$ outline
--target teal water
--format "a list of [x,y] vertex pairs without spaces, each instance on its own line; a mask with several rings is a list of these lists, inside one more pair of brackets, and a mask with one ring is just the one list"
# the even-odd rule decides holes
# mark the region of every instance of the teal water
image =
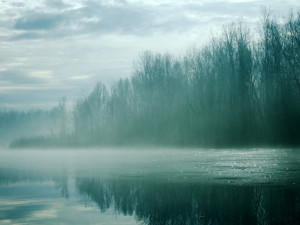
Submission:
[[296,149],[253,149],[245,150],[227,149],[223,150],[205,149],[133,149],[41,150],[21,150],[17,151],[5,150],[0,151],[0,224],[300,224],[300,151]]

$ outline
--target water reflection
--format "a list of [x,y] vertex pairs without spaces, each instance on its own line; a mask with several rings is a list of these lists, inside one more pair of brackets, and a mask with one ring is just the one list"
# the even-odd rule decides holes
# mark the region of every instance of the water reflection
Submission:
[[[42,177],[38,176],[29,176],[28,174],[20,172],[16,173],[9,172],[10,175],[0,176],[0,224],[9,224],[13,225],[18,224],[76,224],[80,225],[85,224],[136,224],[136,220],[132,216],[116,215],[117,212],[112,209],[106,208],[106,210],[101,213],[97,207],[91,207],[95,204],[84,204],[84,195],[78,195],[79,191],[76,190],[76,186],[74,182],[74,178],[70,178],[66,176],[46,176]],[[0,174],[3,174],[3,170],[0,169]]]
[[150,225],[163,224],[270,224],[300,224],[300,158],[299,151],[288,150],[284,151],[268,150],[231,151],[227,150],[213,151],[204,150],[194,151],[130,151],[117,150],[113,151],[67,151],[63,152],[37,151],[22,152],[22,157],[18,153],[10,152],[0,152],[0,224],[146,224]]
[[[135,218],[136,222],[142,222],[149,225],[164,224],[299,224],[300,218],[300,188],[281,186],[238,186],[215,184],[206,185],[198,183],[170,182],[164,182],[156,180],[130,179],[104,179],[93,177],[77,177],[71,181],[67,176],[51,177],[30,176],[25,174],[11,172],[4,174],[2,169],[0,180],[0,198],[8,197],[24,201],[25,196],[29,199],[38,199],[38,201],[32,201],[26,204],[17,204],[13,207],[4,206],[3,201],[0,210],[0,221],[21,221],[29,218],[44,210],[53,211],[53,207],[58,206],[48,204],[50,199],[66,198],[65,206],[69,213],[77,207],[87,205],[95,205],[100,209],[99,216],[112,211],[118,214]],[[64,213],[56,221],[64,221]],[[77,196],[80,201],[70,201]],[[73,188],[76,194],[72,193]]]
[[95,202],[101,211],[103,212],[112,207],[119,213],[126,215],[131,215],[135,214],[137,220],[153,225],[160,224],[299,224],[300,218],[300,190],[283,187],[249,186],[245,187],[241,186],[215,185],[202,185],[195,183],[167,183],[143,181],[123,180],[104,180],[92,178],[78,178],[76,181],[76,186],[80,195],[84,195],[89,197],[91,201]]

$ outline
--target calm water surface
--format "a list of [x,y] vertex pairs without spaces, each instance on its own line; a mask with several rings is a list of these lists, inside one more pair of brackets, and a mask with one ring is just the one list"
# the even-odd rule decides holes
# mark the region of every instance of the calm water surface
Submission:
[[300,149],[254,149],[244,150],[228,149],[224,150],[204,149],[135,149],[45,150],[22,150],[18,151],[6,150],[0,150],[0,224],[300,224]]

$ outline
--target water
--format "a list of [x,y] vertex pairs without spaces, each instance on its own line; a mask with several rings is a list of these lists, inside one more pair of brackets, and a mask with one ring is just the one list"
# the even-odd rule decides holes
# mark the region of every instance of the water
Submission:
[[204,149],[133,149],[41,150],[0,151],[0,224],[300,224],[300,151],[296,149],[256,149],[244,150],[228,149],[224,150]]

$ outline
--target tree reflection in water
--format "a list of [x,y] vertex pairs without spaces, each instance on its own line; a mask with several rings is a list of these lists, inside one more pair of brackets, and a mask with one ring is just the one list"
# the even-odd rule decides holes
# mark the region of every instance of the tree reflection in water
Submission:
[[113,207],[117,213],[121,213],[125,215],[135,215],[136,219],[150,225],[163,224],[300,224],[300,190],[296,188],[261,186],[240,186],[218,185],[206,185],[195,183],[166,183],[149,181],[133,180],[104,180],[93,178],[78,178],[76,181],[76,186],[80,195],[87,197],[92,201],[95,202],[102,212],[105,212],[108,208]]
[[[114,209],[117,214],[133,216],[139,221],[149,225],[166,224],[243,224],[300,224],[300,190],[299,186],[295,187],[290,186],[260,185],[255,184],[246,186],[214,184],[206,184],[194,182],[164,182],[161,180],[150,179],[146,180],[138,179],[101,179],[93,177],[89,178],[75,178],[75,188],[77,192],[83,199],[87,199],[88,203],[94,202],[103,214],[110,209]],[[0,187],[7,186],[6,191],[13,184],[27,184],[30,192],[30,185],[33,184],[46,181],[53,181],[56,188],[60,190],[62,197],[69,198],[71,184],[73,188],[74,182],[69,180],[69,176],[49,177],[35,176],[32,174],[10,172],[5,170],[0,170]],[[49,195],[44,195],[47,190],[37,189],[43,194],[38,194],[38,197],[44,196],[48,202]],[[37,196],[28,196],[18,195],[21,199],[26,198],[35,198]],[[9,193],[1,193],[3,197],[10,196]],[[42,186],[39,188],[46,188]]]

